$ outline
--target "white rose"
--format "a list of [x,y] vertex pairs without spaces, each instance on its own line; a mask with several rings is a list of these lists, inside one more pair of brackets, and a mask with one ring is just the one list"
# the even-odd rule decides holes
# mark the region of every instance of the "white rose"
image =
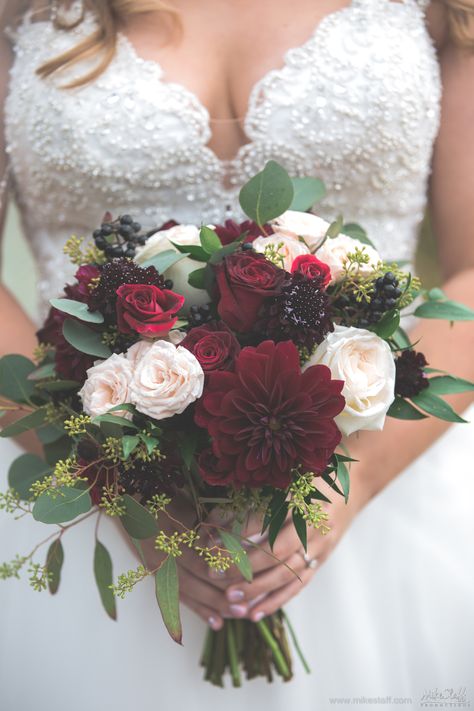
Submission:
[[345,384],[342,393],[346,400],[345,410],[335,418],[335,422],[344,435],[349,435],[358,430],[381,430],[384,424],[386,413],[394,399],[395,373],[395,362],[388,344],[376,335],[366,330],[353,327],[336,326],[334,332],[329,334],[316,350],[304,368],[319,364],[323,364],[329,367],[333,378],[343,380]]
[[328,238],[321,247],[317,250],[316,255],[318,259],[327,264],[330,268],[333,283],[341,279],[344,274],[344,265],[347,261],[349,254],[354,252],[356,248],[362,249],[369,258],[368,263],[360,265],[358,273],[363,276],[368,276],[373,273],[373,268],[381,261],[381,257],[374,248],[344,234],[341,234],[334,238]]
[[303,243],[292,237],[279,233],[275,233],[267,237],[259,237],[254,240],[252,244],[253,249],[257,252],[264,253],[267,246],[273,246],[276,251],[283,257],[283,266],[287,271],[291,271],[291,267],[293,262],[296,257],[305,254],[309,254],[310,250]]
[[[82,400],[84,411],[89,415],[93,417],[105,414],[112,408],[118,405],[130,402],[130,383],[132,379],[132,363],[122,355],[114,354],[104,361],[97,361],[92,367],[87,370],[87,378],[79,394]],[[131,419],[131,414],[124,411],[117,411],[113,413]]]
[[192,353],[181,346],[177,347],[170,343],[159,339],[153,343],[136,364],[130,386],[131,400],[139,412],[157,419],[164,419],[183,412],[188,406],[202,395],[204,382],[204,373],[198,361]]
[[134,370],[138,364],[138,363],[145,354],[153,344],[153,341],[144,340],[140,340],[134,344],[127,350],[126,357],[130,362]]
[[311,251],[314,251],[322,242],[330,224],[326,221],[318,216],[310,213],[288,210],[277,218],[271,221],[272,226],[281,234],[297,239],[302,237]]
[[[135,260],[139,265],[164,251],[174,249],[173,244],[186,245],[200,245],[199,228],[194,225],[178,225],[169,229],[160,231],[149,237],[145,245],[137,248]],[[166,277],[173,281],[173,290],[186,298],[183,311],[187,312],[192,305],[201,305],[208,302],[209,298],[206,291],[192,287],[188,282],[188,277],[190,273],[202,267],[201,263],[186,257],[176,263],[166,270]]]

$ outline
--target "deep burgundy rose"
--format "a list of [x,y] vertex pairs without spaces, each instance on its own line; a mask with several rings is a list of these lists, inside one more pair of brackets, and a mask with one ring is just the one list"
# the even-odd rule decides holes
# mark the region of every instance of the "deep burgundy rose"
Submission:
[[218,371],[209,374],[202,398],[196,403],[195,420],[197,425],[206,429],[212,438],[212,451],[218,462],[214,462],[207,453],[199,464],[208,478],[225,478],[224,472],[231,472],[233,483],[237,486],[260,487],[266,485],[284,488],[291,482],[293,468],[300,465],[307,471],[322,474],[342,436],[333,419],[344,409],[345,400],[341,393],[344,382],[332,379],[330,369],[323,365],[315,365],[301,372],[298,350],[290,340],[276,344],[272,341],[265,341],[258,346],[243,348],[236,360],[235,373]]
[[180,344],[182,346],[190,350],[199,362],[204,372],[207,373],[217,370],[232,370],[233,368],[235,359],[240,351],[240,344],[227,326],[222,321],[212,321],[203,326],[192,328]]
[[117,323],[119,330],[123,333],[135,332],[144,336],[162,336],[167,334],[178,320],[176,315],[183,306],[185,300],[183,296],[169,290],[152,285],[140,284],[124,284],[117,289]]
[[227,484],[232,484],[234,480],[234,465],[233,458],[222,456],[217,458],[210,448],[203,451],[199,456],[197,462],[200,475],[204,481],[211,485],[219,486],[223,486]]
[[330,267],[315,256],[310,254],[306,255],[298,255],[293,261],[291,269],[291,273],[298,273],[309,279],[318,279],[320,287],[325,287],[329,284],[331,277]]
[[214,228],[221,242],[224,246],[233,242],[238,239],[243,235],[245,235],[243,242],[253,242],[258,236],[267,236],[273,233],[271,225],[264,225],[263,230],[258,224],[253,221],[249,220],[239,223],[229,219],[225,221],[224,225],[219,225]]
[[219,293],[218,312],[223,321],[231,328],[238,332],[250,332],[254,326],[259,310],[266,299],[277,295],[280,291],[287,273],[270,262],[261,254],[250,251],[237,252],[228,256],[215,267],[216,280]]

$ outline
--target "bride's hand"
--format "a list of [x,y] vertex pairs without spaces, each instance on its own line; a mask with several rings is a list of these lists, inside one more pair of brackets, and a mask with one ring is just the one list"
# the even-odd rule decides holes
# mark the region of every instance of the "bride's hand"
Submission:
[[[274,545],[273,554],[278,560],[271,556],[268,543],[262,543],[259,548],[255,548],[248,553],[254,575],[252,582],[248,583],[239,575],[237,580],[231,579],[231,575],[226,575],[225,592],[228,600],[246,609],[245,616],[255,621],[275,612],[301,591],[303,587],[310,582],[321,565],[329,556],[358,512],[367,501],[367,497],[353,486],[346,506],[343,498],[333,491],[321,481],[317,486],[333,503],[323,505],[329,516],[330,531],[325,535],[313,528],[308,528],[307,560],[317,560],[313,567],[306,562],[303,556],[304,550],[289,515]],[[243,535],[255,533],[255,528],[251,526]]]

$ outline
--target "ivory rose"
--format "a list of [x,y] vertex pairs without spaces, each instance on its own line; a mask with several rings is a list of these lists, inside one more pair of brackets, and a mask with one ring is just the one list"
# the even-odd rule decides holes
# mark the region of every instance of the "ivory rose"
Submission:
[[130,385],[131,402],[135,405],[138,411],[155,419],[164,419],[183,412],[189,405],[201,396],[204,383],[204,373],[197,359],[187,349],[162,340],[157,340],[148,349],[144,348],[141,356],[137,361],[133,370],[133,375]]
[[328,265],[331,271],[331,284],[338,281],[344,276],[344,265],[347,261],[349,253],[354,253],[356,248],[362,249],[369,259],[368,263],[360,265],[358,273],[363,276],[367,276],[373,273],[373,268],[381,261],[381,257],[374,248],[344,234],[341,234],[334,238],[328,238],[321,247],[317,250],[316,255],[319,259]]
[[[87,370],[87,378],[82,388],[78,393],[82,400],[84,411],[89,415],[93,417],[107,413],[110,409],[118,405],[130,402],[130,384],[132,377],[132,363],[122,355],[114,354],[102,361],[96,361],[94,365]],[[116,411],[115,414],[130,418],[131,414],[124,411]]]
[[324,238],[330,223],[318,216],[310,213],[289,210],[284,213],[272,221],[271,224],[275,231],[282,235],[298,240],[301,236],[312,252],[320,245]]
[[342,391],[346,404],[343,412],[336,417],[336,424],[345,436],[359,430],[379,430],[383,428],[387,411],[394,399],[395,373],[395,362],[388,344],[372,332],[354,327],[336,326],[334,332],[329,334],[316,350],[310,359],[305,365],[305,369],[315,364],[323,364],[329,367],[333,378],[343,380],[345,384]]
[[283,266],[279,262],[278,266],[282,266],[286,270],[290,272],[295,258],[302,255],[307,255],[311,252],[306,245],[293,237],[279,232],[277,232],[267,237],[258,237],[253,241],[252,246],[255,251],[264,254],[267,247],[272,247],[283,257]]

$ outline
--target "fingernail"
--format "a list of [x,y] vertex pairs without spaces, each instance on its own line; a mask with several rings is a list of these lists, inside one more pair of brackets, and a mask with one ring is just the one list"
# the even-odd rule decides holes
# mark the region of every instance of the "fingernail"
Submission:
[[265,615],[266,614],[262,611],[258,611],[251,616],[251,620],[254,622],[257,622],[261,620]]
[[230,606],[229,604],[229,609],[233,616],[238,617],[242,617],[246,615],[247,613],[247,609],[248,609],[246,605],[231,604]]
[[211,615],[208,619],[208,623],[211,628],[216,631],[220,629],[222,625],[221,626],[221,621],[217,618]]
[[230,602],[237,602],[241,600],[245,597],[245,595],[244,591],[237,589],[233,589],[235,590],[228,590],[226,593],[227,597]]
[[256,605],[264,599],[267,595],[267,593],[262,593],[248,602],[248,605],[249,609],[256,606]]

